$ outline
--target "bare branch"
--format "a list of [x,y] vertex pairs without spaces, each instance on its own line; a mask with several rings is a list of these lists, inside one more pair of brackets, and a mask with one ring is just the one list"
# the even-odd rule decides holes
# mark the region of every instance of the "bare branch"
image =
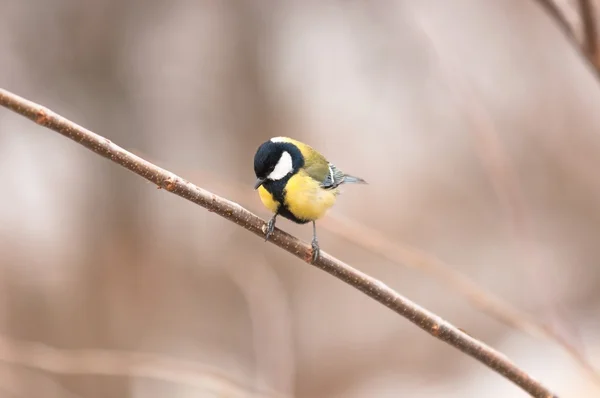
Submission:
[[[547,12],[548,15],[553,18],[566,37],[576,48],[581,55],[590,63],[597,78],[600,78],[600,60],[597,35],[597,25],[593,2],[589,0],[578,0],[578,10],[571,10],[570,2],[562,0],[535,0],[536,3]],[[577,16],[570,20],[566,14],[571,11]]]
[[583,45],[588,57],[594,65],[598,68],[600,67],[600,63],[598,43],[597,35],[598,35],[594,4],[591,0],[579,0],[579,10],[581,14],[583,29]]
[[[266,222],[239,205],[196,186],[180,177],[149,162],[129,152],[103,137],[92,132],[41,106],[0,88],[0,105],[9,109],[80,144],[98,154],[126,168],[162,188],[209,210],[263,238]],[[362,272],[327,254],[322,252],[314,266],[341,280],[394,311],[433,336],[449,344],[486,365],[513,382],[534,397],[547,398],[558,397],[499,352],[463,332],[438,316],[407,299],[380,281]],[[276,229],[269,241],[299,258],[310,263],[311,246],[279,229]]]
[[562,2],[555,0],[535,0],[557,23],[559,27],[567,37],[577,43],[576,30],[572,23],[571,24],[562,9],[565,5],[557,4]]

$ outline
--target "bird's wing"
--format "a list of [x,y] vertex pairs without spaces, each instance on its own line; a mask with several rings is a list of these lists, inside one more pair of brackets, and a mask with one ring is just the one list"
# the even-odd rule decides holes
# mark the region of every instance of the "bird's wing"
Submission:
[[322,184],[326,180],[330,174],[329,164],[326,158],[318,152],[308,145],[304,145],[301,150],[305,159],[304,169],[309,176],[315,180]]
[[305,160],[305,164],[304,169],[309,176],[320,183],[321,186],[325,189],[334,189],[344,182],[345,176],[343,172],[335,167],[333,164],[329,163],[327,159],[317,151],[310,146],[287,137],[286,140],[296,145],[300,150]]
[[321,184],[322,187],[326,189],[333,189],[337,187],[344,182],[345,176],[343,172],[335,167],[332,163],[328,163],[328,173],[326,177]]

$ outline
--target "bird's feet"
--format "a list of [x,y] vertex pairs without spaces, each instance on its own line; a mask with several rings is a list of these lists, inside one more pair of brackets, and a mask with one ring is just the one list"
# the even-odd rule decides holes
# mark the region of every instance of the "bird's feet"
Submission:
[[318,260],[320,252],[320,249],[316,237],[312,240],[311,244],[312,252],[312,259],[311,263],[314,264]]
[[270,236],[273,232],[275,227],[275,222],[276,218],[274,215],[268,222],[266,227],[265,236],[265,242],[268,241],[268,240]]

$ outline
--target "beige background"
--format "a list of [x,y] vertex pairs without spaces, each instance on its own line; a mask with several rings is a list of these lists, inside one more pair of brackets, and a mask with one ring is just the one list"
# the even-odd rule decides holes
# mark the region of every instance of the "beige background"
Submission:
[[[205,188],[235,200],[265,218],[270,217],[253,190],[252,158],[257,145],[274,135],[288,135],[312,144],[343,170],[367,179],[371,185],[346,187],[331,216],[353,220],[386,234],[392,241],[416,246],[476,280],[478,284],[557,328],[600,369],[600,180],[600,83],[553,22],[534,1],[207,1],[155,1],[0,0],[0,86],[44,105]],[[63,138],[5,110],[0,110],[0,395],[7,397],[200,397],[251,396],[250,391],[271,389],[297,397],[525,397],[523,392],[499,376],[347,286],[197,206],[159,190],[134,175]],[[392,263],[321,228],[319,235],[322,249],[377,277],[406,296],[502,351],[563,397],[587,398],[600,394],[574,361],[557,344],[509,328],[469,305],[446,284],[415,269]],[[278,226],[309,241],[312,228],[283,221]]]

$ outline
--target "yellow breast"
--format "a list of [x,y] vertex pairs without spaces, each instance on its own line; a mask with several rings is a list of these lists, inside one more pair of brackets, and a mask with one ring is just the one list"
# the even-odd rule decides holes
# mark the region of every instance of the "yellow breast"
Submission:
[[271,211],[275,213],[278,209],[280,203],[273,198],[272,194],[267,191],[263,186],[260,186],[258,190],[259,195],[262,202],[265,207]]
[[310,177],[301,169],[296,175],[292,176],[286,185],[285,204],[289,211],[294,214],[297,218],[311,221],[316,220],[324,216],[328,209],[332,207],[336,200],[337,190],[324,190],[317,181]]

